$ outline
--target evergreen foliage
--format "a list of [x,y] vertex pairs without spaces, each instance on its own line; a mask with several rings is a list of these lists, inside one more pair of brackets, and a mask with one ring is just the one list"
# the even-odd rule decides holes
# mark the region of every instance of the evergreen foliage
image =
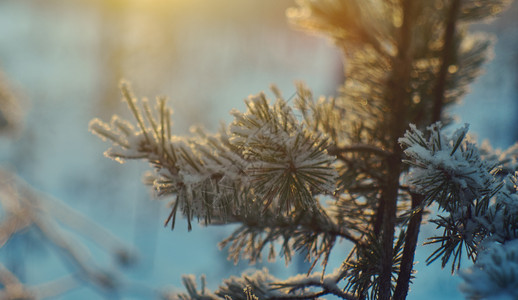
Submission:
[[[312,299],[331,294],[346,299],[405,299],[413,276],[413,262],[421,223],[428,218],[443,232],[427,241],[437,247],[427,262],[440,259],[444,268],[452,260],[452,272],[459,268],[464,249],[475,265],[463,275],[467,283],[462,288],[470,299],[489,297],[495,289],[504,288],[511,298],[516,284],[516,248],[518,205],[516,191],[516,147],[500,154],[486,147],[480,147],[469,138],[467,125],[447,135],[442,127],[452,121],[443,111],[466,93],[468,85],[480,74],[482,64],[490,54],[491,36],[468,33],[467,26],[472,22],[494,17],[509,3],[503,0],[304,0],[288,12],[288,17],[297,27],[329,36],[343,52],[345,81],[336,97],[314,99],[308,88],[298,83],[293,110],[275,87],[272,91],[276,100],[270,101],[263,93],[247,98],[247,112],[233,111],[234,121],[214,135],[199,129],[193,137],[176,137],[172,132],[169,109],[161,97],[153,110],[146,99],[139,104],[126,83],[122,85],[123,97],[135,117],[137,126],[115,116],[109,124],[96,119],[89,124],[92,131],[114,144],[105,154],[121,162],[130,159],[145,159],[155,167],[145,180],[162,196],[173,198],[171,213],[165,223],[174,226],[178,211],[186,218],[190,228],[194,219],[209,224],[241,224],[220,246],[229,248],[229,258],[237,262],[242,257],[253,262],[261,258],[266,247],[269,259],[274,259],[277,245],[288,263],[294,251],[302,253],[312,264],[308,274],[282,280],[273,277],[265,270],[228,280],[214,293],[197,289],[194,276],[183,278],[188,293],[166,297],[185,299],[252,299]],[[343,264],[330,273],[325,271],[329,256],[338,238],[352,242],[352,250]],[[324,266],[322,273],[312,269],[319,260]]]

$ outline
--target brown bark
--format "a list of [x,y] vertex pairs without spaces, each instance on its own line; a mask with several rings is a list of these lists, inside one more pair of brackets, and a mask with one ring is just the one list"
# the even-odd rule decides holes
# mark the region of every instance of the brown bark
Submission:
[[[442,64],[437,77],[436,86],[434,90],[434,104],[433,109],[432,122],[436,122],[440,120],[443,107],[449,66],[450,66],[454,56],[454,42],[456,25],[461,4],[461,0],[453,0],[448,13],[444,35],[443,39]],[[400,271],[398,277],[396,289],[393,298],[394,300],[405,299],[408,293],[416,247],[423,213],[421,208],[413,214],[408,225],[407,230]],[[417,210],[424,199],[423,195],[412,194],[412,209]]]
[[383,205],[382,240],[382,256],[380,278],[379,299],[384,300],[389,300],[391,295],[393,260],[393,244],[396,221],[397,204],[401,166],[402,150],[398,143],[398,139],[402,136],[407,125],[406,112],[406,108],[410,98],[408,86],[410,81],[410,75],[412,68],[412,49],[411,45],[412,31],[412,20],[415,16],[413,10],[414,0],[403,0],[403,20],[398,39],[398,52],[393,62],[393,72],[388,87],[391,89],[388,91],[389,97],[388,102],[391,110],[389,118],[390,139],[392,150],[392,154],[387,160],[387,182],[385,187],[382,192]]
[[420,227],[422,220],[423,211],[420,207],[424,199],[424,196],[417,194],[412,194],[412,208],[414,211],[407,228],[405,239],[405,243],[403,251],[403,255],[401,263],[400,272],[398,276],[397,284],[393,298],[395,300],[401,299],[406,299],[408,292],[413,266],[413,265]]

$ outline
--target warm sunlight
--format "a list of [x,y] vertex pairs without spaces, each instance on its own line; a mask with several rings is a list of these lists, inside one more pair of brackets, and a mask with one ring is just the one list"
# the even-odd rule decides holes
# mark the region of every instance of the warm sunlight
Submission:
[[204,11],[209,11],[216,16],[229,7],[222,1],[191,0],[190,0],[111,0],[111,1],[123,3],[118,5],[121,10],[134,10],[142,12],[153,13],[157,14],[170,13],[173,11],[184,13],[188,13],[193,10]]

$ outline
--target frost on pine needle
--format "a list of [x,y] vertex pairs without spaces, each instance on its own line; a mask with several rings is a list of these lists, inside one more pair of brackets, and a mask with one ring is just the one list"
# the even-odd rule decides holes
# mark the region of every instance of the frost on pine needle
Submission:
[[127,84],[122,84],[122,94],[136,120],[136,126],[115,116],[109,124],[96,119],[90,123],[90,130],[105,140],[111,141],[113,146],[105,152],[107,156],[121,162],[130,159],[146,159],[155,167],[155,171],[146,177],[146,182],[152,185],[159,195],[172,195],[176,197],[168,222],[174,226],[176,213],[179,209],[191,225],[192,218],[204,220],[206,224],[232,222],[240,216],[267,211],[290,213],[294,209],[317,210],[316,194],[331,194],[334,190],[335,169],[331,166],[333,159],[326,152],[327,141],[323,136],[310,133],[302,123],[297,120],[290,107],[280,98],[271,106],[263,93],[251,97],[246,101],[248,109],[246,114],[233,110],[234,120],[228,128],[222,128],[218,134],[211,135],[199,129],[196,136],[187,138],[172,135],[170,118],[171,110],[165,106],[165,100],[160,98],[153,110],[145,99],[140,104],[131,93]]
[[329,167],[333,160],[324,150],[327,142],[322,136],[311,134],[295,117],[291,109],[284,100],[278,99],[273,106],[269,106],[266,96],[262,93],[246,100],[247,108],[247,113],[232,112],[235,119],[230,126],[231,138],[229,142],[240,151],[248,162],[247,171],[255,192],[266,200],[267,206],[274,201],[281,210],[290,211],[292,204],[301,209],[311,209],[315,208],[314,194],[331,194],[334,190],[334,179],[336,175],[334,169]]
[[446,214],[431,220],[439,228],[444,228],[443,235],[431,237],[427,244],[438,243],[440,247],[427,259],[428,264],[440,258],[444,267],[451,257],[453,257],[452,272],[459,267],[463,249],[465,249],[469,258],[476,261],[479,245],[491,241],[504,242],[518,238],[518,197],[516,187],[516,177],[509,172],[513,165],[512,161],[517,159],[513,156],[515,145],[501,155],[495,155],[487,145],[481,150],[467,138],[468,125],[463,126],[448,136],[441,132],[440,124],[435,124],[428,128],[427,137],[413,125],[399,141],[403,146],[411,167],[408,178],[411,188],[425,197],[425,206],[437,202],[439,206]]
[[239,277],[232,276],[229,278],[223,281],[223,283],[215,293],[221,297],[228,297],[232,299],[252,300],[255,299],[276,299],[286,295],[286,293],[275,290],[270,287],[271,283],[278,281],[275,277],[268,273],[268,269],[264,268],[261,270],[256,270],[253,272],[246,272]]
[[466,270],[461,272],[461,276],[464,280],[461,289],[469,299],[489,299],[493,300],[514,299],[518,299],[518,240],[513,240],[503,244],[496,242],[489,243],[480,254],[475,264]]
[[278,281],[275,277],[270,274],[266,268],[261,269],[263,270],[246,271],[239,277],[232,276],[224,281],[214,293],[206,289],[206,280],[204,275],[200,276],[201,288],[196,283],[196,277],[193,275],[187,275],[183,276],[182,281],[188,293],[179,293],[169,292],[164,294],[163,298],[166,299],[192,300],[199,299],[212,300],[221,299],[244,300],[273,299],[281,299],[286,296],[290,298],[303,294],[297,293],[287,293],[279,291],[270,287],[271,283]]
[[[318,299],[325,294],[330,293],[344,299],[356,299],[353,295],[343,291],[337,284],[343,277],[343,271],[340,267],[330,274],[316,273],[309,275],[297,275],[283,281],[281,281],[270,274],[266,268],[260,270],[250,271],[246,271],[238,277],[234,276],[224,280],[223,282],[215,292],[208,291],[205,287],[206,283],[205,276],[200,277],[201,288],[197,286],[195,275],[189,275],[183,276],[183,283],[188,293],[176,293],[172,292],[164,294],[163,298],[168,299],[179,299],[184,300],[205,299],[209,300],[214,299],[250,300],[259,299]],[[313,288],[322,288],[327,292],[314,292]]]
[[413,167],[409,175],[409,181],[415,191],[426,196],[428,201],[437,201],[442,209],[453,210],[459,205],[471,202],[476,198],[484,196],[492,186],[494,179],[491,173],[491,166],[482,160],[475,145],[465,139],[468,129],[467,124],[449,136],[442,133],[440,129],[440,122],[428,127],[429,136],[427,137],[412,124],[411,130],[406,132],[403,138],[399,139],[400,144],[405,148],[404,152],[408,158],[407,162]]

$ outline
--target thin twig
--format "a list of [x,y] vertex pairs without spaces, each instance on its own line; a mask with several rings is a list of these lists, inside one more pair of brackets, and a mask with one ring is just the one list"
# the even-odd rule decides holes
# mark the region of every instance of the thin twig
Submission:
[[303,295],[305,296],[297,295],[290,295],[288,294],[284,296],[281,296],[277,295],[271,298],[267,298],[270,299],[274,299],[293,300],[311,299],[315,299],[324,295],[329,294],[329,292],[323,291],[319,292],[308,294]]
[[303,295],[296,295],[276,296],[275,299],[314,299],[321,296],[332,294],[346,300],[360,300],[352,294],[342,291],[336,284],[343,278],[340,276],[341,272],[337,274],[339,275],[333,274],[329,275],[324,278],[317,274],[311,278],[304,278],[301,282],[277,283],[273,283],[272,285],[275,289],[290,288],[293,290],[312,286],[313,287],[318,287],[322,288],[322,291],[311,294]]

